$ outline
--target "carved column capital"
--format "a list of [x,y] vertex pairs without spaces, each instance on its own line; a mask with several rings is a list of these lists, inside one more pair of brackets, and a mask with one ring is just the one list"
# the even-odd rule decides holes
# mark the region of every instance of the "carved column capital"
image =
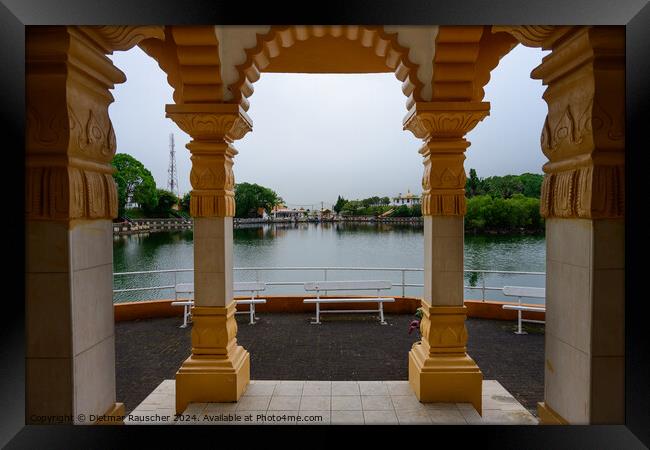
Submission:
[[98,45],[95,39],[79,27],[29,27],[26,37],[26,219],[32,220],[110,219],[117,216],[117,196],[111,163],[116,150],[115,136],[108,113],[108,106],[113,100],[110,90],[117,84],[125,81],[124,75],[106,55],[106,49]]
[[409,111],[403,121],[403,128],[410,131],[417,137],[425,142],[435,138],[442,139],[461,139],[489,114],[489,102],[417,102]]
[[166,110],[166,116],[170,118],[184,131],[192,137],[193,141],[223,141],[231,143],[244,137],[246,133],[252,130],[252,122],[240,105],[227,103],[213,103],[211,104],[189,104],[167,105]]
[[171,118],[180,128],[191,136],[192,140],[187,146],[191,153],[192,167],[190,177],[190,181],[193,188],[190,201],[190,212],[193,217],[232,217],[235,213],[234,189],[235,181],[233,170],[233,158],[238,152],[231,144],[236,140],[240,139],[248,132],[252,130],[252,121],[238,104],[214,104],[191,104],[167,105],[166,109],[167,117]]
[[541,79],[548,87],[544,94],[544,98],[548,105],[548,112],[541,134],[541,149],[549,160],[543,167],[545,174],[541,199],[541,212],[544,217],[623,218],[625,209],[624,174],[625,128],[625,43],[623,27],[574,27],[552,46],[552,51],[532,73],[533,78]]
[[489,114],[489,102],[430,102],[428,103],[416,103],[404,119],[404,129],[410,131],[417,137],[423,140],[424,144],[419,151],[423,156],[424,172],[422,183],[423,193],[421,202],[423,215],[464,215],[466,210],[465,197],[465,182],[466,178],[463,164],[465,159],[464,152],[470,143],[463,137]]

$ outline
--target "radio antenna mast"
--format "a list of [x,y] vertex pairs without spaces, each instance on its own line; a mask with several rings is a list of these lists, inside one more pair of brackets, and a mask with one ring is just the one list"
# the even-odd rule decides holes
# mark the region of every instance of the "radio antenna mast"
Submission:
[[173,133],[170,133],[169,138],[169,156],[168,179],[167,186],[168,190],[178,197],[179,196],[178,187],[178,180],[176,164],[175,156],[174,141],[174,137]]

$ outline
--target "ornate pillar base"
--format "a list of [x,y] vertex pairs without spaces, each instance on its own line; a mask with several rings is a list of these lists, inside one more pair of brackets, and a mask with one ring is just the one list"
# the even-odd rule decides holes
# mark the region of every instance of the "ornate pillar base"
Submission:
[[409,382],[420,402],[438,402],[471,403],[482,416],[482,373],[474,360],[465,353],[465,345],[467,337],[465,326],[466,306],[457,307],[449,306],[432,307],[423,300],[422,305],[424,314],[421,323],[422,341],[415,344],[409,354]]
[[125,415],[125,407],[123,403],[118,402],[109,408],[95,423],[97,425],[123,425],[124,423],[123,419]]
[[176,375],[176,413],[182,413],[192,402],[235,402],[241,397],[250,380],[250,354],[241,346],[237,345],[236,336],[237,326],[234,316],[236,303],[232,302],[226,307],[193,307],[192,355],[183,362]]
[[184,361],[176,375],[176,413],[182,413],[191,402],[236,402],[244,392],[250,380],[250,354],[241,346],[237,346],[227,358],[221,359],[210,357],[197,357],[193,355]]
[[541,425],[568,425],[569,423],[562,417],[558,413],[553,410],[544,402],[538,402],[537,407],[539,420]]

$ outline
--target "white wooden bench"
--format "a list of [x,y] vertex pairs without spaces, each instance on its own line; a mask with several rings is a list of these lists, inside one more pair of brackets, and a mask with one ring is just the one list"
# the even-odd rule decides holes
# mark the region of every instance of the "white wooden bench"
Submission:
[[[370,313],[379,312],[380,324],[385,325],[383,303],[388,302],[394,302],[395,298],[382,297],[380,291],[393,288],[391,281],[318,281],[304,283],[304,290],[311,292],[316,291],[316,299],[303,299],[304,303],[316,303],[316,320],[311,324],[320,324],[320,315],[323,313]],[[372,298],[335,298],[321,299],[319,294],[323,291],[349,291],[352,290],[377,290],[377,296]],[[326,304],[328,303],[378,303],[378,309],[374,310],[327,310],[321,311],[320,304]]]
[[[266,289],[266,283],[250,282],[233,283],[233,292],[250,292],[251,299],[242,299],[236,300],[236,304],[245,304],[250,305],[248,311],[239,311],[234,314],[249,314],[249,324],[255,324],[255,304],[265,304],[267,300],[258,298],[259,292]],[[191,308],[194,304],[193,296],[194,292],[194,285],[191,283],[180,283],[175,286],[175,301],[171,303],[174,306],[184,306],[183,323],[180,327],[185,328],[191,320]],[[189,294],[189,296],[183,298],[179,298],[179,294]]]
[[545,312],[545,306],[541,306],[537,307],[533,306],[521,305],[521,297],[541,298],[545,298],[545,289],[541,288],[514,286],[504,286],[502,290],[505,296],[512,296],[518,298],[518,305],[503,305],[503,309],[510,310],[516,310],[518,313],[518,328],[515,334],[528,334],[524,331],[522,331],[522,321],[537,323],[545,323],[544,321],[528,319],[522,319],[522,311]]
[[[194,290],[194,285],[191,283],[180,283],[175,285],[175,301],[170,304],[176,306],[184,306],[183,323],[180,327],[185,329],[191,320],[191,308],[194,304],[193,298]],[[179,294],[182,296],[181,298]]]
[[249,324],[254,325],[257,318],[255,315],[255,304],[265,304],[267,300],[258,298],[259,292],[266,290],[266,284],[262,282],[236,282],[233,286],[233,292],[250,292],[250,299],[244,299],[236,300],[237,304],[249,304],[249,310],[236,312],[236,314],[249,314]]

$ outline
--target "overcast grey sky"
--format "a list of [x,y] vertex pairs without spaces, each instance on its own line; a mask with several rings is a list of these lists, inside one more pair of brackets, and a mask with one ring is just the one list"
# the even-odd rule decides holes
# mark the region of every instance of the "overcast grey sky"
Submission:
[[[253,131],[234,144],[238,151],[234,167],[236,182],[256,183],[272,188],[291,206],[320,207],[321,200],[329,207],[339,194],[349,199],[373,196],[391,196],[408,191],[421,193],[422,158],[418,153],[421,142],[402,128],[406,99],[393,73],[340,75],[263,73],[250,100],[249,115],[254,122]],[[491,102],[491,114],[467,135],[471,145],[466,153],[465,169],[475,168],[480,177],[528,172],[540,173],[546,159],[540,148],[540,134],[547,106],[541,97],[544,89],[540,81],[530,79],[530,71],[541,62],[543,54],[540,50],[518,46],[501,60],[485,90],[485,100]],[[112,60],[127,75],[127,82],[117,86],[113,92],[115,99],[109,110],[117,138],[117,152],[130,154],[143,163],[152,173],[159,187],[166,188],[169,158],[168,143],[170,132],[175,135],[178,176],[181,194],[189,191],[190,152],[184,146],[191,138],[164,116],[164,105],[172,102],[172,90],[158,64],[137,47],[127,52],[115,52]]]

